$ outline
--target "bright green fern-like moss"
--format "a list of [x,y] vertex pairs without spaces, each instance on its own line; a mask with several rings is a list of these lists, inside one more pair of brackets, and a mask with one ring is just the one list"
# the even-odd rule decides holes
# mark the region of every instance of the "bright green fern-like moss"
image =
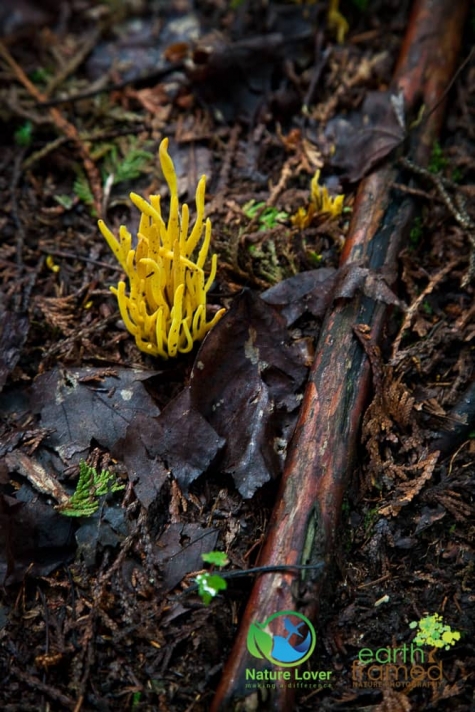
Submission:
[[99,509],[99,497],[103,496],[110,493],[119,491],[124,489],[124,485],[117,481],[116,476],[106,470],[102,470],[99,474],[95,468],[89,466],[85,461],[81,461],[79,465],[79,479],[75,491],[66,504],[58,507],[59,512],[65,516],[78,517],[87,517],[92,515]]

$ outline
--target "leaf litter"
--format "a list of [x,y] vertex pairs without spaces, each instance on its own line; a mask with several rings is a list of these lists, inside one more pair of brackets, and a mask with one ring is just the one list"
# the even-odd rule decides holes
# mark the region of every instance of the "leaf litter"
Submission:
[[[139,416],[128,426],[126,436],[113,450],[116,457],[124,457],[130,470],[137,473],[137,493],[144,506],[149,506],[157,492],[157,471],[172,476],[186,493],[193,481],[210,468],[230,475],[242,497],[249,498],[264,484],[278,475],[287,443],[295,423],[301,390],[308,372],[301,353],[291,342],[283,320],[275,310],[250,291],[244,291],[204,341],[198,352],[189,376],[189,385],[154,418]],[[148,460],[153,464],[153,470],[142,466]]]

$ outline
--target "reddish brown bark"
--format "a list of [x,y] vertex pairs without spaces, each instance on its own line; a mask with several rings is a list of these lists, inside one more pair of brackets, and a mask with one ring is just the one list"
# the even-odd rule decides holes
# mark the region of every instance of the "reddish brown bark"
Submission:
[[[248,654],[245,644],[251,622],[262,622],[279,610],[299,610],[315,621],[321,596],[330,595],[323,589],[330,564],[334,558],[342,499],[355,459],[361,418],[368,399],[370,376],[367,359],[353,332],[354,325],[362,323],[370,326],[374,341],[380,337],[387,310],[384,304],[359,295],[350,301],[339,300],[327,315],[323,325],[301,412],[291,445],[266,541],[259,562],[261,566],[311,564],[324,564],[313,572],[264,573],[255,584],[212,706],[212,711],[250,709],[287,711],[292,709],[294,690],[286,686],[266,691],[267,700],[260,699],[255,691],[246,690],[245,668],[272,667]],[[421,0],[415,4],[394,76],[393,91],[402,90],[409,115],[417,112],[419,100],[429,108],[439,103],[454,72],[468,3],[449,0]],[[401,180],[396,160],[392,158],[362,182],[358,191],[352,223],[342,256],[342,264],[358,263],[373,269],[384,267],[395,269],[398,256],[413,214],[413,201],[394,192],[391,185]],[[421,164],[425,164],[444,117],[442,101],[413,136],[411,157]]]

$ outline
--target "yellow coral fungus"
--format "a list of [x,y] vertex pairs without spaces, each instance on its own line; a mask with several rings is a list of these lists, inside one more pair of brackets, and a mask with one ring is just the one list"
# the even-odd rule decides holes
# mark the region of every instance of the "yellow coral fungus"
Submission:
[[168,139],[163,139],[159,149],[160,164],[170,191],[170,203],[168,223],[162,217],[159,195],[149,197],[150,202],[131,192],[130,199],[141,212],[136,248],[132,249],[132,236],[125,226],[120,226],[118,240],[101,219],[98,223],[100,231],[126,274],[129,282],[129,294],[124,280],[110,290],[116,295],[122,318],[129,332],[134,336],[138,348],[148,354],[166,359],[191,350],[194,342],[202,339],[221,317],[225,310],[219,310],[210,321],[206,321],[206,295],[215,278],[217,267],[217,255],[212,256],[210,273],[206,281],[203,268],[209,251],[211,234],[211,221],[204,218],[204,205],[206,177],[202,176],[196,190],[196,221],[189,232],[189,205],[183,204],[180,214],[176,173],[173,162],[168,153]]
[[341,213],[343,209],[344,195],[339,195],[335,197],[330,196],[326,187],[319,186],[320,170],[317,170],[311,181],[310,201],[308,209],[301,207],[298,210],[291,218],[292,224],[301,229],[308,227],[311,223],[314,216],[318,214],[328,214],[332,217],[338,217]]
[[[338,43],[343,43],[347,32],[348,32],[349,26],[348,22],[339,10],[339,4],[340,0],[329,0],[329,4],[327,14],[327,20],[330,30],[335,33]],[[316,4],[316,0],[293,0],[300,5],[312,5]]]
[[349,26],[348,22],[339,10],[339,0],[330,0],[327,18],[328,24],[331,30],[334,31],[337,38],[338,43],[343,43],[347,32],[348,32]]

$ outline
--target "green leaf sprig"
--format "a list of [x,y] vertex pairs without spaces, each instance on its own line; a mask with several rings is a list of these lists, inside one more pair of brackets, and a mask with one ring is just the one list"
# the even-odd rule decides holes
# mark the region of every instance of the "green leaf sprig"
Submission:
[[[210,572],[206,572],[197,576],[195,580],[198,587],[198,593],[205,605],[208,605],[219,592],[227,588],[227,582],[222,576]],[[212,564],[221,567],[225,566],[230,562],[225,552],[217,551],[211,551],[201,555],[204,562]]]
[[76,517],[87,517],[92,515],[99,509],[99,498],[107,494],[122,490],[126,487],[118,481],[115,476],[107,470],[103,470],[99,473],[92,467],[82,460],[79,464],[79,478],[75,491],[66,504],[60,505],[57,510],[65,516]]

